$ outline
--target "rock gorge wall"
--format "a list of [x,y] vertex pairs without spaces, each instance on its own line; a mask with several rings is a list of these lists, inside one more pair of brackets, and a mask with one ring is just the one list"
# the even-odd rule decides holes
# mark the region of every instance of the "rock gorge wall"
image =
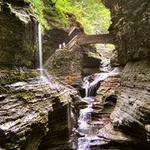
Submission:
[[62,49],[57,49],[54,54],[51,55],[45,64],[45,68],[47,69],[49,73],[60,78],[62,80],[71,85],[75,87],[80,87],[82,83],[82,78],[86,75],[87,75],[98,72],[101,60],[101,58],[98,53],[97,53],[95,48],[89,45],[85,46],[80,46],[76,44],[70,48],[66,47]]
[[[34,70],[29,70],[25,72],[18,73],[18,71],[12,70],[7,71],[1,70],[0,73],[1,76],[0,81],[0,127],[0,149],[8,150],[15,149],[31,150],[44,149],[60,148],[69,149],[69,143],[68,145],[69,135],[69,130],[71,127],[71,118],[70,114],[71,102],[73,98],[76,94],[76,91],[65,86],[61,84],[55,79],[51,77],[51,83],[43,81],[39,79],[39,73]],[[43,141],[47,143],[43,145]],[[9,82],[8,77],[10,80]]]
[[[27,67],[34,68],[35,66],[36,53],[37,45],[37,38],[36,40],[37,34],[37,24],[32,17],[28,14],[27,10],[28,8],[28,4],[23,1],[16,1],[18,2],[10,1],[2,1],[4,2],[0,4],[1,9],[0,12],[0,66],[3,67]],[[11,3],[6,3],[9,2]]]
[[134,0],[124,1],[118,0],[108,1],[107,0],[103,3],[110,8],[112,19],[112,24],[110,28],[110,33],[114,35],[114,40],[118,54],[118,59],[121,64],[125,65],[124,69],[121,76],[121,84],[118,96],[117,104],[114,111],[111,115],[111,123],[101,130],[100,131],[100,135],[104,134],[104,137],[112,140],[113,141],[129,141],[133,143],[137,143],[141,146],[144,144],[148,144],[146,148],[150,147],[149,141],[150,129],[150,68],[150,33],[150,4],[149,0]]
[[143,58],[148,57],[150,56],[150,31],[149,33],[150,28],[149,23],[150,25],[150,5],[149,0],[134,0],[136,1],[131,0],[127,1],[115,0],[109,1],[111,0],[103,0],[104,4],[109,8],[110,8],[112,21],[112,25],[111,25],[109,30],[112,35],[113,35],[116,48],[118,52],[118,57],[120,64],[121,64],[125,65],[128,61],[133,60],[139,60]]

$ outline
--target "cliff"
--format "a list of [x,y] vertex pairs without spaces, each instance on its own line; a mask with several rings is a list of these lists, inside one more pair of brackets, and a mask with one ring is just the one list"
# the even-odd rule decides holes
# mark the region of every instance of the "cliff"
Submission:
[[147,145],[147,149],[149,147],[150,123],[150,77],[150,68],[149,70],[150,62],[149,58],[150,54],[150,25],[149,18],[148,14],[150,13],[150,4],[148,0],[122,1],[112,0],[114,1],[104,1],[105,5],[110,8],[111,13],[112,17],[112,24],[110,28],[110,32],[114,35],[114,40],[117,52],[118,52],[118,59],[121,64],[125,65],[124,69],[121,76],[121,84],[118,95],[117,104],[111,116],[111,123],[101,130],[100,129],[99,135],[103,135],[104,137],[116,142],[129,142],[139,144],[140,146]]
[[29,5],[23,1],[16,1],[18,2],[10,1],[5,1],[2,3],[0,3],[1,10],[0,11],[0,62],[0,66],[3,67],[21,67],[21,66],[33,68],[35,67],[36,54],[36,50],[37,44],[36,45],[37,38],[36,40],[37,34],[37,27],[36,22],[32,16],[28,13]]

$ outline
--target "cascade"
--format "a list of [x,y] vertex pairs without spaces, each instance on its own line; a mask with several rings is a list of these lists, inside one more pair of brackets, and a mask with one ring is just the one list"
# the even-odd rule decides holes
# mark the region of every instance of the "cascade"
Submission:
[[107,72],[97,73],[97,74],[86,77],[83,80],[83,87],[85,90],[85,97],[83,98],[86,102],[87,104],[85,108],[81,109],[80,109],[79,113],[78,122],[77,134],[78,133],[83,136],[79,137],[78,137],[77,141],[77,145],[76,149],[79,150],[91,150],[90,146],[93,145],[101,145],[106,144],[106,141],[102,140],[101,138],[97,136],[97,131],[99,130],[97,126],[93,125],[93,121],[92,114],[94,114],[95,111],[93,106],[94,106],[95,99],[93,95],[94,91],[96,90],[99,85],[97,85],[106,79],[110,76],[112,75],[119,74],[114,71],[116,70],[111,70],[113,71]]

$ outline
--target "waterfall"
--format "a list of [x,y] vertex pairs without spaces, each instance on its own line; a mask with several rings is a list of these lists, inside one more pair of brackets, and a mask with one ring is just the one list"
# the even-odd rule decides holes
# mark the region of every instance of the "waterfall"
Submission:
[[92,145],[94,140],[94,144],[99,145],[103,144],[103,140],[102,142],[99,137],[96,134],[98,130],[98,128],[91,124],[92,120],[92,115],[94,111],[93,107],[95,100],[93,96],[92,98],[92,95],[98,83],[106,79],[109,75],[108,73],[99,73],[101,74],[96,74],[92,76],[85,77],[83,80],[83,87],[85,90],[85,94],[84,101],[88,102],[87,103],[87,106],[79,111],[78,126],[77,130],[81,135],[85,135],[80,137],[79,137],[77,141],[77,150],[91,150],[90,145]]
[[38,24],[38,44],[39,58],[39,67],[40,73],[40,77],[43,77],[43,73],[44,75],[43,70],[43,60],[42,47],[42,33],[41,26],[42,25]]
[[[115,74],[113,71],[109,73],[100,73],[96,75],[93,77],[89,76],[84,78],[83,81],[84,81],[83,86],[83,87],[85,90],[85,98],[92,96],[93,93],[95,88],[96,88],[97,84],[98,84],[102,81],[104,80],[109,76]],[[90,77],[91,79],[92,77],[92,81],[88,81],[91,80]]]

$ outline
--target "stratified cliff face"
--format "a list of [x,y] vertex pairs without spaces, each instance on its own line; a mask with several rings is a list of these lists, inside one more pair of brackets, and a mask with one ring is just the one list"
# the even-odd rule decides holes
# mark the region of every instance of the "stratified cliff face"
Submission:
[[21,0],[22,1],[17,1],[16,3],[13,1],[3,1],[3,3],[0,3],[0,54],[0,66],[11,67],[21,67],[23,66],[33,68],[35,65],[35,60],[36,40],[36,32],[37,34],[36,27],[36,23],[32,20],[33,18],[29,15],[27,11],[28,9],[28,4]]
[[120,64],[124,64],[125,65],[128,61],[133,60],[139,60],[148,56],[150,56],[150,17],[149,19],[150,11],[150,4],[149,0],[131,0],[127,1],[117,0],[109,1],[111,0],[104,0],[105,4],[110,8],[112,19],[112,24],[110,28],[110,33],[112,33],[113,34],[115,39],[114,40],[116,48],[118,52],[118,57]]
[[114,111],[111,116],[112,122],[114,127],[120,129],[124,132],[134,137],[136,140],[141,141],[148,141],[150,137],[149,138],[150,130],[149,132],[150,122],[150,61],[148,60],[142,60],[140,61],[127,63],[122,74],[122,78],[121,87],[120,91],[117,105]]
[[[150,52],[150,19],[148,15],[150,14],[150,4],[149,0],[128,0],[130,1],[113,0],[109,6],[107,5],[110,9],[112,14],[112,24],[110,28],[110,32],[114,35],[114,39],[117,51],[118,51],[118,57],[120,64],[126,65],[121,76],[121,84],[118,97],[117,104],[111,116],[111,123],[101,130],[99,134],[114,141],[123,141],[141,144],[149,144],[150,140],[150,58],[149,60]],[[109,4],[107,2],[105,0],[105,4]]]
[[40,79],[38,72],[34,70],[24,71],[19,72],[14,70],[9,71],[5,70],[0,70],[0,149],[9,150],[15,149],[30,150],[44,149],[45,147],[50,149],[55,148],[62,149],[62,147],[67,150],[69,146],[68,142],[70,133],[68,129],[71,129],[71,106],[72,97],[70,96],[76,95],[76,91],[61,84],[54,78],[50,77],[50,82],[46,82]]

